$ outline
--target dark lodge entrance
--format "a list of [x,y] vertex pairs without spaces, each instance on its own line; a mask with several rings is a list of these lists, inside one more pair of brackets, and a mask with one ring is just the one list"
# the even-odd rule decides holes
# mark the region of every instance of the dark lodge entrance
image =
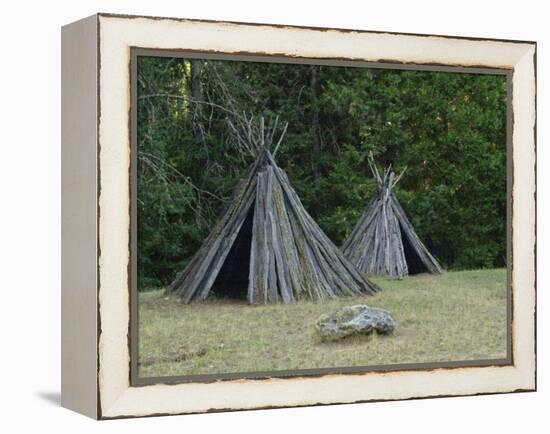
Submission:
[[399,225],[403,247],[409,275],[412,275],[421,273],[428,272],[427,268],[416,251],[411,244],[409,240],[407,235],[403,229],[401,225]]
[[219,298],[246,299],[248,288],[250,260],[254,211],[255,204],[253,202],[247,216],[236,238],[212,287],[214,295]]

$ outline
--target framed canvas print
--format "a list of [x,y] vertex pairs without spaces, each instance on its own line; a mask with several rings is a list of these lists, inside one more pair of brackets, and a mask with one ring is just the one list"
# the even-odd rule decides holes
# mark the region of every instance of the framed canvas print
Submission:
[[65,26],[62,31],[62,405],[96,419],[529,391],[536,389],[535,299],[536,43],[530,42],[98,14]]

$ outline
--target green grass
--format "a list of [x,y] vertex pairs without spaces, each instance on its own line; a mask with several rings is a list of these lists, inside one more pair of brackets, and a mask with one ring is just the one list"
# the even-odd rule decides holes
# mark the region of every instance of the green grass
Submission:
[[[184,305],[159,290],[139,294],[139,376],[150,376],[213,374],[239,372],[268,371],[391,364],[505,358],[506,351],[506,269],[448,272],[440,276],[420,275],[401,280],[371,278],[385,290],[372,297],[346,298],[321,302],[302,302],[290,305],[273,305],[251,306],[243,302],[227,301],[212,301]],[[397,323],[396,330],[392,335],[351,338],[335,342],[320,342],[314,331],[314,324],[318,316],[342,306],[360,303],[390,310]]]

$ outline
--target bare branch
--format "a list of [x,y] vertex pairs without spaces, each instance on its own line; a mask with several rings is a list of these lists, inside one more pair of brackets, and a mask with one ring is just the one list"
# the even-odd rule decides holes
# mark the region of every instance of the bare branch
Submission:
[[[139,155],[141,159],[146,158],[152,158],[162,165],[169,169],[192,188],[196,191],[214,198],[220,201],[226,202],[227,200],[222,198],[217,195],[206,190],[200,188],[193,183],[188,176],[186,176],[183,174],[172,165],[168,163],[161,158],[149,153],[141,151]],[[168,182],[167,178],[164,179]]]
[[373,175],[376,179],[379,187],[381,187],[382,183],[382,180],[378,170],[374,161],[374,159],[372,151],[370,151],[368,159],[368,163],[370,168]]
[[405,167],[395,179],[392,185],[392,188],[397,184],[407,169],[407,166],[405,166]]
[[288,126],[288,122],[286,122],[282,132],[281,133],[278,141],[272,153],[273,157],[275,157],[281,143],[282,143],[283,139],[285,136]]

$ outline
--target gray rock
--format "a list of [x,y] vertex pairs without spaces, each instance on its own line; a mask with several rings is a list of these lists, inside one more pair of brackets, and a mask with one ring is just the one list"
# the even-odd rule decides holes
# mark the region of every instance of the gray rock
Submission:
[[367,335],[375,331],[380,334],[387,334],[393,332],[395,326],[395,322],[390,312],[382,309],[370,307],[366,305],[355,305],[353,306],[345,306],[330,314],[324,314],[319,317],[316,323],[316,329],[322,340],[337,340],[352,335]]

